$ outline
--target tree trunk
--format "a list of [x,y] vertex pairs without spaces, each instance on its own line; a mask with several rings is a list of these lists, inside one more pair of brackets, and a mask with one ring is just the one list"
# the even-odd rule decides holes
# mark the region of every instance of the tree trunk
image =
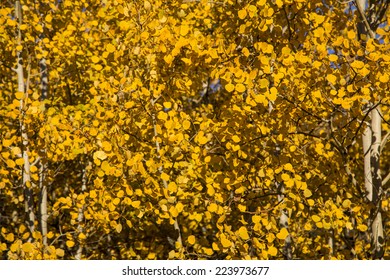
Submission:
[[[24,72],[23,65],[22,50],[17,50],[17,66],[15,70],[17,74],[18,92],[23,93],[22,97],[20,100],[20,115],[19,119],[20,131],[22,142],[22,157],[24,161],[22,172],[22,188],[24,192],[25,209],[27,220],[27,225],[32,235],[35,231],[35,225],[36,217],[34,211],[34,201],[31,180],[29,152],[29,141],[27,132],[27,128],[24,120],[25,116],[25,112],[24,99],[26,96],[26,89],[24,79]],[[22,46],[22,39],[20,27],[22,23],[22,11],[20,1],[15,1],[15,18],[18,20],[17,33],[18,46]]]
[[[78,223],[77,229],[77,233],[83,233],[84,231],[84,229],[82,225],[84,218],[84,211],[85,209],[84,204],[83,206],[79,208],[77,221]],[[84,194],[87,190],[87,174],[88,168],[91,164],[92,163],[88,161],[88,162],[84,168],[83,171],[82,176],[82,180],[81,193]],[[75,257],[76,260],[81,260],[83,251],[83,244],[79,244]]]
[[[290,233],[284,241],[284,245],[283,252],[284,257],[289,260],[292,259],[292,248],[291,243],[292,241]],[[286,209],[282,209],[281,212],[279,220],[280,229],[285,228],[288,230],[288,221],[289,219],[288,214],[288,210]],[[283,183],[277,183],[278,191],[278,201],[281,202],[284,198],[284,188]]]
[[[363,138],[364,166],[364,173],[366,196],[372,206],[368,223],[371,236],[372,256],[373,259],[382,259],[384,252],[384,235],[381,211],[381,205],[382,183],[380,167],[381,133],[381,123],[380,106],[375,104],[370,103],[367,110],[371,110],[369,114],[371,119],[364,131],[362,136]],[[355,0],[356,6],[361,18],[361,22],[357,26],[359,33],[366,35],[367,38],[375,39],[375,34],[371,28],[366,16],[365,12],[367,5],[367,0]]]
[[[47,164],[46,155],[46,151],[44,148],[40,151],[41,153],[40,163],[39,180],[39,188],[41,192],[40,209],[40,215],[41,231],[43,240],[43,244],[46,249],[47,243],[47,235],[48,231],[47,222],[48,215],[47,210],[48,207],[47,202],[47,198],[48,194],[46,178]],[[41,77],[41,102],[44,102],[48,98],[48,72],[46,60],[43,56],[39,62],[40,73]],[[43,103],[41,107],[44,113],[44,103]],[[40,36],[40,40],[43,40],[43,36],[44,35]]]

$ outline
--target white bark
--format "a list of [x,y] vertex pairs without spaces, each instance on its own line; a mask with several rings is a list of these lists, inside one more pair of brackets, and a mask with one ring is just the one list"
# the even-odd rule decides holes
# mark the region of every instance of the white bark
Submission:
[[[382,138],[381,135],[381,122],[380,107],[379,105],[373,108],[374,104],[370,103],[368,108],[373,110],[370,112],[371,122],[367,126],[363,134],[364,169],[365,180],[366,196],[372,207],[369,219],[369,229],[371,234],[372,254],[372,258],[379,259],[383,257],[384,249],[384,234],[382,217],[381,212],[381,203],[382,183],[380,165],[380,155]],[[367,6],[367,0],[355,0],[355,3],[362,22],[357,26],[360,33],[365,35],[369,38],[375,38],[375,34],[371,28],[365,14],[365,10]]]
[[382,258],[384,251],[384,235],[382,218],[381,213],[381,205],[382,183],[380,165],[380,156],[381,134],[381,123],[380,108],[378,107],[371,112],[372,139],[372,143],[370,153],[370,161],[372,176],[371,192],[372,194],[371,201],[373,204],[374,210],[373,208],[371,217],[372,221],[372,239],[374,255],[373,256],[375,259]]
[[[19,119],[20,131],[22,142],[22,157],[24,161],[22,172],[22,187],[24,191],[25,210],[27,218],[27,224],[29,229],[32,234],[35,230],[35,225],[36,217],[34,211],[34,204],[33,191],[32,191],[29,155],[29,142],[26,125],[24,121],[25,116],[24,99],[26,91],[25,89],[24,74],[22,54],[22,51],[17,51],[17,66],[15,70],[17,74],[18,92],[23,93],[23,97],[20,100],[20,117]],[[15,1],[15,17],[18,21],[17,34],[18,46],[22,46],[22,39],[20,27],[22,23],[22,11],[20,1]]]
[[[42,156],[40,161],[39,182],[39,188],[41,192],[40,209],[40,215],[41,231],[43,238],[43,244],[45,248],[47,245],[47,235],[48,231],[47,222],[48,215],[47,210],[48,207],[47,202],[48,191],[47,190],[47,183],[45,179],[46,175],[47,166],[46,157],[46,150],[42,148],[41,152]],[[39,63],[41,78],[41,100],[42,102],[46,100],[48,96],[48,72],[47,67],[46,60],[43,56]],[[40,39],[41,41],[43,36],[41,36]]]
[[[283,253],[286,259],[291,260],[292,258],[292,241],[290,233],[284,241],[286,243],[284,244]],[[282,209],[281,212],[280,216],[279,221],[280,228],[286,228],[288,231],[288,222],[289,220],[288,213],[287,209]],[[284,198],[284,188],[283,183],[277,183],[278,191],[280,193],[278,196],[278,201],[281,202]]]
[[372,200],[373,195],[372,190],[372,177],[371,168],[370,149],[371,149],[372,135],[371,126],[368,122],[367,126],[364,131],[362,137],[363,148],[364,158],[364,183],[366,191],[366,196],[370,202]]
[[[77,222],[78,220],[77,232],[80,233],[84,232],[84,227],[83,229],[82,223],[84,219],[84,211],[85,209],[84,204],[83,206],[79,208]],[[82,180],[81,193],[85,193],[87,190],[87,169],[88,171],[87,165],[83,170],[82,176]],[[75,257],[76,260],[81,260],[83,251],[83,244],[79,244]],[[89,165],[92,163],[88,162],[88,166]]]
[[47,235],[48,231],[47,222],[48,217],[47,210],[47,186],[45,178],[46,170],[46,163],[44,163],[44,159],[41,159],[40,165],[39,176],[39,186],[41,191],[40,212],[41,231],[43,240],[42,239],[44,247],[48,246],[47,241]]

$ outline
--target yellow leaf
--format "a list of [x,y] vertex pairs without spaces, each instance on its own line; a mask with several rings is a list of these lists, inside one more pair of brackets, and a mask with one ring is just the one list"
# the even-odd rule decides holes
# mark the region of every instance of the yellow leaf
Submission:
[[89,193],[90,197],[93,199],[97,197],[97,194],[95,190],[91,190]]
[[97,56],[92,56],[91,59],[93,63],[96,63],[100,61],[100,58]]
[[235,135],[232,137],[232,139],[235,143],[239,143],[241,140],[239,136]]
[[305,194],[303,195],[307,198],[311,196],[312,196],[312,192],[308,189],[305,189],[303,194]]
[[336,62],[338,60],[338,56],[333,54],[329,55],[329,60],[332,62]]
[[260,88],[266,88],[269,86],[269,82],[268,79],[262,78],[264,79],[260,79],[259,81],[259,84]]
[[237,208],[241,211],[239,212],[245,212],[246,210],[246,205],[242,204],[238,204]]
[[235,87],[233,84],[229,83],[230,84],[225,85],[225,89],[229,92],[230,92],[234,91]]
[[50,14],[46,15],[45,20],[45,21],[50,23],[52,21],[52,17]]
[[168,114],[162,111],[160,111],[157,116],[157,117],[159,120],[163,120],[163,121],[167,120],[168,116]]
[[108,152],[111,151],[112,147],[110,143],[107,141],[103,141],[102,144],[103,150]]
[[283,169],[287,171],[293,171],[293,168],[291,164],[289,163],[285,164],[284,163]]
[[327,79],[330,83],[335,84],[337,79],[335,75],[331,74],[328,74],[326,78],[327,78]]
[[6,163],[9,168],[14,168],[16,165],[14,161],[10,159],[8,159],[7,158]]
[[132,221],[126,220],[126,225],[130,228],[134,227],[133,226],[131,222]]
[[174,58],[172,55],[168,54],[169,55],[164,56],[164,60],[167,64],[171,64]]
[[351,65],[352,67],[356,69],[360,69],[364,67],[364,65],[365,65],[363,61],[356,60],[352,62]]
[[276,256],[278,252],[277,248],[273,246],[272,246],[268,248],[268,254],[271,256]]
[[213,255],[213,250],[210,248],[203,248],[203,252],[207,255],[209,256]]
[[250,55],[250,51],[245,47],[242,49],[242,52],[246,58],[247,57]]
[[66,246],[70,248],[72,248],[75,244],[75,242],[71,240],[67,240],[69,241],[66,241]]
[[180,202],[178,202],[175,207],[177,208],[175,209],[179,212],[177,213],[181,213],[183,211],[184,207],[184,205]]
[[245,19],[247,15],[247,11],[245,9],[241,9],[243,10],[238,11],[238,17],[243,20],[244,19]]
[[80,233],[78,236],[79,239],[83,240],[87,238],[85,234],[84,233]]
[[92,136],[96,136],[98,134],[98,130],[96,128],[92,127],[93,128],[90,128],[89,134]]
[[368,227],[365,225],[360,224],[360,225],[357,226],[357,229],[360,231],[364,232],[368,230]]
[[115,229],[117,233],[120,233],[122,230],[122,225],[119,223],[117,224]]
[[170,177],[169,175],[164,172],[161,174],[161,179],[165,181],[169,181]]
[[120,199],[119,198],[115,198],[113,201],[114,206],[115,205],[118,205],[120,203]]
[[352,107],[352,103],[347,100],[343,100],[341,104],[341,105],[344,109],[348,110]]
[[240,187],[235,190],[235,194],[240,194],[245,192],[246,191],[246,187],[242,186]]
[[8,146],[12,145],[13,141],[9,139],[3,139],[2,145],[5,147],[10,147]]
[[59,248],[57,248],[56,251],[56,255],[60,257],[63,257],[64,255],[64,250]]
[[289,181],[291,179],[289,174],[285,173],[284,172],[281,176],[282,180],[285,181]]
[[282,240],[286,239],[289,234],[287,229],[286,228],[282,228],[276,236],[277,238]]
[[204,132],[202,131],[200,131],[197,136],[196,139],[199,144],[202,145],[206,144],[208,142],[208,138],[204,136]]
[[149,11],[151,8],[151,3],[148,1],[144,1],[144,6],[145,10]]
[[221,234],[221,236],[220,240],[223,247],[226,248],[231,247],[232,244],[231,241],[226,238],[225,234]]
[[213,195],[214,197],[215,191],[215,190],[212,185],[207,185],[207,194],[212,197]]
[[24,165],[24,159],[23,158],[19,158],[15,160],[15,163],[20,166],[23,165]]
[[10,247],[11,252],[15,252],[19,250],[20,246],[20,244],[16,242],[17,243],[13,243]]
[[50,231],[47,235],[47,238],[50,239],[54,237],[54,233]]
[[12,233],[10,233],[6,235],[6,240],[10,242],[13,242],[14,240],[14,234]]
[[183,36],[187,35],[189,31],[189,26],[187,25],[181,25],[180,30],[180,35]]
[[129,29],[131,25],[132,24],[128,21],[123,20],[125,21],[120,21],[119,23],[119,27],[120,29],[125,31]]
[[343,208],[350,208],[351,204],[351,201],[349,199],[345,199],[347,200],[344,200],[342,204]]
[[177,210],[174,206],[171,206],[169,210],[169,214],[170,213],[172,217],[176,218],[178,215],[179,214]]
[[191,124],[191,122],[187,120],[184,120],[182,124],[183,128],[183,129],[188,130],[190,128]]
[[22,31],[27,29],[28,27],[28,25],[26,24],[22,24],[21,26],[20,24],[20,28],[19,26],[20,30],[22,30]]
[[93,156],[95,160],[97,157],[97,159],[102,160],[106,159],[107,157],[106,153],[103,151],[96,151]]
[[246,240],[250,238],[248,234],[247,229],[247,228],[243,226],[239,228],[239,235],[242,239]]
[[270,88],[270,92],[268,96],[268,99],[273,102],[276,100],[278,91],[277,90],[275,87],[271,87],[273,88]]
[[26,252],[27,253],[32,252],[34,248],[33,244],[32,244],[29,242],[25,243],[22,245],[22,251]]
[[141,40],[144,41],[148,39],[149,37],[149,33],[146,31],[145,31],[141,33]]
[[94,64],[93,68],[98,71],[102,70],[103,68],[103,66],[99,64],[95,65]]
[[317,215],[314,215],[311,217],[313,221],[317,223],[318,222],[322,219]]
[[163,102],[163,104],[164,108],[169,109],[172,107],[172,103],[170,102]]
[[355,39],[356,38],[356,34],[353,30],[349,30],[351,31],[348,31],[347,35],[348,39]]
[[246,88],[243,84],[239,83],[235,86],[236,91],[240,93],[241,93],[245,92]]
[[140,208],[139,207],[141,203],[140,201],[134,201],[131,203],[132,207],[136,208]]
[[388,83],[389,81],[389,75],[385,73],[385,74],[379,76],[379,81],[382,83]]
[[171,192],[176,192],[177,190],[177,186],[175,182],[170,182],[168,185],[168,190]]
[[20,91],[16,92],[15,93],[15,97],[18,99],[22,99],[24,97],[24,93],[22,92],[18,92]]
[[211,203],[208,207],[208,211],[212,212],[216,212],[218,208],[218,205],[215,203]]
[[260,223],[261,219],[261,216],[257,215],[253,215],[255,216],[252,216],[252,222],[256,224]]
[[5,243],[0,243],[0,252],[6,251],[7,249],[7,244]]
[[188,243],[191,245],[195,244],[196,240],[195,236],[194,235],[190,235],[187,239]]
[[109,43],[106,47],[107,52],[111,53],[115,52],[116,49],[114,45],[110,44]]

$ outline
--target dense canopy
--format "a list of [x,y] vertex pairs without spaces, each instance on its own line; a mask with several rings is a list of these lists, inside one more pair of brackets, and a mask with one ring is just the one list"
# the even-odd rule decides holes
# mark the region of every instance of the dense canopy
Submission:
[[119,0],[23,0],[0,2],[0,253],[3,259],[355,259],[390,258],[389,211],[390,143],[390,99],[390,10],[388,1],[288,0],[182,0],[163,1]]

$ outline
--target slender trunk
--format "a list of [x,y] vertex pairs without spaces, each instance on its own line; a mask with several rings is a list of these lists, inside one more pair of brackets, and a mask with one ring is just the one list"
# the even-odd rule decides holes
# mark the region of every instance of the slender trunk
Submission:
[[[380,159],[381,143],[382,139],[381,134],[381,123],[380,106],[377,106],[371,103],[369,107],[376,106],[370,113],[371,121],[367,126],[363,134],[364,169],[365,180],[366,196],[371,204],[371,211],[369,219],[369,229],[371,234],[372,256],[375,259],[379,259],[383,257],[384,251],[384,234],[382,217],[381,212],[381,205],[382,183],[380,165]],[[356,7],[361,18],[361,22],[357,26],[359,33],[367,36],[367,38],[375,38],[375,34],[371,28],[369,23],[366,17],[365,12],[367,5],[367,0],[355,0]]]
[[[292,241],[290,233],[284,241],[286,243],[284,244],[283,253],[286,259],[290,260],[291,258],[292,260],[292,247],[291,245]],[[288,217],[288,213],[287,209],[282,209],[281,212],[279,220],[279,224],[281,228],[286,228],[288,231],[288,222],[289,218]],[[277,183],[278,188],[279,190],[278,201],[281,202],[284,198],[284,188],[283,183]]]
[[40,221],[41,225],[42,241],[45,249],[48,244],[47,243],[47,232],[48,234],[47,220],[48,216],[47,211],[47,186],[45,178],[46,170],[46,164],[45,160],[41,158],[40,162],[39,179],[39,187],[41,191],[40,212]]
[[[47,245],[47,235],[48,231],[47,222],[48,215],[47,210],[48,207],[47,202],[48,191],[47,188],[47,183],[45,179],[46,175],[47,166],[46,155],[46,150],[42,148],[41,153],[40,167],[39,176],[39,188],[41,192],[40,211],[40,215],[41,231],[43,238],[43,244],[45,249]],[[41,101],[44,102],[48,97],[48,71],[45,57],[41,57],[39,64],[41,77]],[[40,36],[40,40],[42,40],[44,36]],[[44,103],[42,107],[44,109]]]
[[381,210],[382,181],[381,175],[380,164],[380,156],[381,134],[381,123],[380,108],[378,107],[371,112],[372,140],[372,144],[370,154],[370,161],[372,176],[372,187],[371,185],[372,193],[371,202],[373,203],[373,207],[371,216],[372,224],[372,238],[374,258],[379,259],[383,257],[384,251],[384,234]]
[[371,164],[370,153],[372,138],[371,124],[367,124],[367,126],[364,131],[362,137],[363,148],[364,158],[364,183],[366,191],[366,196],[370,202],[372,200],[373,195],[372,191],[373,191],[371,187],[372,181]]
[[329,253],[328,258],[331,259],[334,255],[334,231],[332,228],[329,233],[328,242],[329,249]]
[[[17,74],[18,92],[24,93],[20,101],[20,115],[19,119],[20,131],[22,143],[22,157],[24,161],[22,172],[22,187],[24,191],[25,210],[27,218],[27,224],[29,229],[32,234],[35,232],[35,225],[36,217],[34,211],[34,201],[31,180],[29,152],[29,142],[26,125],[24,121],[25,116],[24,99],[26,94],[24,78],[23,60],[22,55],[22,50],[17,50],[17,66],[15,70]],[[15,17],[18,21],[17,34],[18,46],[22,46],[22,39],[20,27],[22,23],[22,11],[20,1],[15,1]]]
[[[78,233],[82,233],[84,230],[84,229],[82,225],[84,218],[84,213],[85,207],[84,205],[79,208],[77,221],[78,221],[77,231]],[[90,164],[90,162],[88,162],[88,165],[83,169],[82,174],[82,180],[81,193],[85,193],[87,190],[87,172],[88,168],[87,168]],[[82,255],[83,251],[83,244],[79,244],[75,257],[76,260],[81,260]]]

